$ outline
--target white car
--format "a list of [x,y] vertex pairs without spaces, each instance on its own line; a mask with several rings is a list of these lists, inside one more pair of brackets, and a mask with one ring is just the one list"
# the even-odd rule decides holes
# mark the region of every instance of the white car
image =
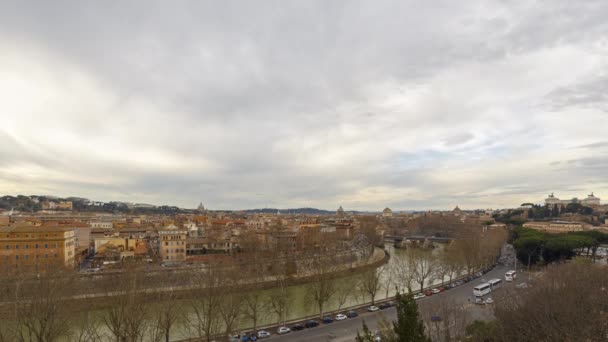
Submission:
[[514,287],[519,288],[524,288],[522,289],[528,288],[528,284],[526,283],[521,283],[517,285]]
[[490,304],[494,303],[494,300],[490,297],[488,297],[485,301],[486,304]]
[[434,294],[437,294],[441,292],[439,289],[435,288],[434,290],[433,288],[431,292]]
[[419,293],[413,296],[415,297],[412,297],[416,300],[423,298],[427,297],[426,296],[426,295],[422,293]]
[[277,328],[277,333],[280,334],[285,334],[291,332],[290,328],[284,326]]
[[373,305],[371,307],[370,305],[367,309],[367,311],[372,312],[378,311],[380,309],[377,306]]
[[267,331],[263,330],[259,330],[257,334],[258,338],[266,338],[271,336],[271,334]]
[[338,321],[344,320],[347,319],[347,316],[343,314],[339,314],[335,316],[335,320]]

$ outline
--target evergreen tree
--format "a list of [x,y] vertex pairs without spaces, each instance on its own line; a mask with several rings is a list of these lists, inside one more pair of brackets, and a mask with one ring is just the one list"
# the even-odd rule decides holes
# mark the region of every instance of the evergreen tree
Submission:
[[393,321],[393,328],[398,342],[430,342],[430,339],[425,334],[425,328],[422,320],[418,312],[418,308],[416,302],[411,294],[404,294],[404,296],[397,292],[396,299],[397,321]]
[[355,339],[356,342],[374,342],[374,335],[370,330],[366,324],[364,320],[363,321],[363,331],[361,336],[359,333],[359,331],[357,331],[357,335]]

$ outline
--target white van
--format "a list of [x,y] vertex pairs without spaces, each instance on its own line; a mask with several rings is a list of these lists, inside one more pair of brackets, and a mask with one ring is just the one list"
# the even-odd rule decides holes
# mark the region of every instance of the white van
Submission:
[[512,270],[511,270],[505,273],[505,281],[509,281],[508,282],[512,281],[517,278],[516,273],[516,271]]

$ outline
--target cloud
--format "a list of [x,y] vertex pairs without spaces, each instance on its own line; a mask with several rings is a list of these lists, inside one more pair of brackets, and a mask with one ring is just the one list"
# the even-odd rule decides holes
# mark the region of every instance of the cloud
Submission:
[[606,37],[608,5],[605,1],[587,1],[583,4],[563,0],[540,4],[526,1],[442,1],[432,4],[402,1],[357,2],[281,1],[259,3],[186,1],[175,7],[161,2],[131,2],[120,6],[58,1],[34,6],[17,2],[0,3],[0,121],[0,188],[10,193],[48,193],[192,207],[203,201],[207,207],[231,209],[263,206],[368,209],[407,209],[514,206],[525,200],[540,201],[546,192],[573,189],[589,191],[606,186],[600,175],[608,170],[601,147],[606,125]]

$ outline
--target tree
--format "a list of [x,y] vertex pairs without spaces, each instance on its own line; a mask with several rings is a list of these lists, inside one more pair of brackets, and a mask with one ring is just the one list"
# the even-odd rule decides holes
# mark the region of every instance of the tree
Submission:
[[59,276],[53,276],[47,273],[42,273],[34,278],[29,279],[24,282],[22,291],[18,295],[19,300],[16,303],[16,340],[23,341],[52,342],[68,336],[70,332],[70,325],[68,306],[62,302],[62,297],[69,295],[71,291],[71,287],[72,283],[70,278],[63,275]]
[[362,325],[362,330],[363,330],[361,334],[357,330],[357,335],[355,339],[356,342],[373,342],[375,341],[375,337],[374,335],[368,327],[365,322],[365,320],[363,320]]
[[418,312],[417,304],[412,294],[407,294],[403,295],[397,292],[396,300],[397,321],[393,321],[393,329],[397,338],[397,341],[402,342],[430,342],[430,340],[425,334],[425,329],[424,324]]
[[337,270],[335,264],[332,259],[326,256],[320,255],[314,258],[309,266],[311,268],[307,271],[312,274],[309,281],[305,286],[305,295],[309,302],[310,303],[316,305],[319,311],[319,317],[322,318],[323,316],[325,306],[336,292],[336,280],[333,273]]
[[534,262],[534,264],[537,260],[544,242],[542,235],[538,234],[531,234],[527,235],[523,235],[518,238],[514,241],[514,247],[516,250],[516,254],[519,260],[527,263],[528,269],[530,269],[530,265]]
[[191,312],[187,317],[187,321],[190,329],[196,336],[202,340],[211,341],[213,337],[221,332],[221,318],[220,314],[221,310],[222,298],[221,294],[225,287],[223,270],[216,267],[209,267],[193,275],[195,276],[196,282],[195,298],[190,301]]
[[359,285],[359,290],[363,295],[368,295],[372,305],[376,304],[375,303],[375,298],[377,293],[381,289],[382,285],[380,277],[383,270],[382,268],[378,269],[369,269],[364,271],[360,274],[358,283]]
[[135,342],[143,340],[147,328],[146,324],[148,319],[148,307],[143,294],[139,292],[140,285],[143,275],[136,271],[130,270],[131,271],[115,275],[112,279],[113,281],[107,284],[106,293],[107,301],[109,305],[104,312],[102,321],[110,333],[110,338],[118,342]]
[[[161,290],[159,290],[156,296],[157,301],[153,307],[151,315],[153,324],[151,333],[154,337],[155,340],[164,340],[165,342],[169,342],[172,328],[177,324],[181,314],[181,308],[176,293],[168,286],[170,285],[168,279],[162,278],[161,284],[163,285]],[[169,275],[165,274],[163,275],[166,277]]]
[[269,303],[270,307],[277,317],[277,322],[282,325],[285,325],[289,308],[291,303],[291,298],[287,281],[284,277],[280,277],[276,282],[275,291],[274,295],[270,297]]
[[608,305],[608,274],[604,266],[588,263],[549,264],[542,278],[535,281],[532,287],[524,291],[514,291],[505,294],[504,300],[496,300],[495,316],[498,322],[498,331],[494,337],[498,341],[605,341],[608,334],[608,313],[606,309]]
[[417,248],[411,248],[407,250],[407,257],[411,259],[411,263],[413,274],[415,280],[420,286],[420,290],[422,291],[426,282],[431,276],[435,270],[436,263],[436,259],[432,252],[432,251],[425,250]]

